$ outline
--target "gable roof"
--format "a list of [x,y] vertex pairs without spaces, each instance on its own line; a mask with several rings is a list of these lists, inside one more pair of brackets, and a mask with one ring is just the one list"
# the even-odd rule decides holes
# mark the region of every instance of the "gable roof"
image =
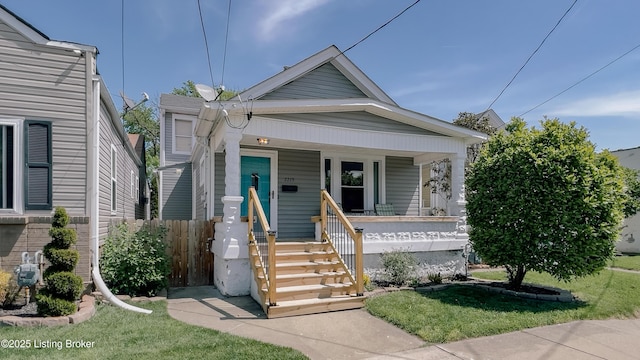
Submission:
[[98,53],[97,48],[94,46],[86,45],[70,42],[52,40],[46,35],[26,21],[8,9],[4,5],[0,4],[0,21],[3,22],[21,34],[26,38],[36,44],[71,50],[83,50]]
[[365,96],[355,96],[355,91],[351,97],[365,97],[373,99],[380,102],[391,104],[397,106],[395,102],[363,72],[340,51],[333,45],[313,55],[290,67],[285,67],[283,71],[263,81],[244,91],[240,94],[240,98],[257,100],[278,89],[284,89],[295,81],[302,79],[308,76],[313,76],[313,72],[323,68],[325,69],[321,71],[332,71],[336,76],[335,70],[352,84],[351,92],[355,89]]

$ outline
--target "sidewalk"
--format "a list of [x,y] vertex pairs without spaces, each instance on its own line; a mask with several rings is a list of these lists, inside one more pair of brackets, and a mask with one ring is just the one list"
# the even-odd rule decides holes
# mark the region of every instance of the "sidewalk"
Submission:
[[223,297],[213,286],[172,289],[168,297],[168,311],[170,315],[180,321],[274,344],[295,348],[312,359],[413,359],[442,360],[479,359],[556,360],[608,359],[613,360],[640,359],[640,319],[624,320],[600,320],[580,321],[525,330],[499,335],[430,346],[420,339],[372,316],[362,309],[275,319],[267,319],[258,304],[249,297]]

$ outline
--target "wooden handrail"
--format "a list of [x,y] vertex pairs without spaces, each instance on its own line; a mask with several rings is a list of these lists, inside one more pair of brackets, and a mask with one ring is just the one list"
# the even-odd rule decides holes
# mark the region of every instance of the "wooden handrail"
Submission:
[[328,218],[327,205],[331,208],[334,213],[353,241],[355,246],[355,274],[348,272],[350,279],[356,286],[356,292],[358,296],[362,296],[364,292],[364,286],[363,247],[363,242],[362,229],[355,229],[351,223],[340,208],[327,191],[324,188],[321,192],[321,235],[323,241],[328,241],[334,252],[339,255],[340,261],[345,268],[347,268],[344,262],[333,244],[327,231]]
[[276,238],[276,232],[271,230],[264,211],[256,191],[254,187],[250,187],[248,194],[248,220],[249,240],[251,244],[255,245],[255,237],[253,229],[254,219],[254,210],[255,210],[257,218],[263,230],[266,234],[268,251],[267,252],[268,270],[266,274],[264,271],[265,267],[261,255],[259,247],[256,245],[256,249],[260,263],[266,282],[269,301],[270,306],[276,306],[276,266],[275,262],[276,256],[276,248],[275,244]]

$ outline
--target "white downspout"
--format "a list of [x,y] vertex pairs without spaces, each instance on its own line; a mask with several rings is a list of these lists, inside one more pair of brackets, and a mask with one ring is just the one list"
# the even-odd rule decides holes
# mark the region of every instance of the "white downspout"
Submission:
[[93,88],[93,97],[92,118],[89,124],[88,135],[89,147],[92,151],[92,158],[89,163],[95,166],[88,166],[91,181],[88,195],[91,200],[90,213],[91,259],[92,269],[92,276],[94,283],[97,288],[108,302],[124,309],[147,314],[153,313],[151,310],[144,309],[127,304],[119,299],[108,289],[101,276],[99,269],[99,165],[99,143],[100,139],[99,134],[100,100],[100,78],[94,75],[92,84]]

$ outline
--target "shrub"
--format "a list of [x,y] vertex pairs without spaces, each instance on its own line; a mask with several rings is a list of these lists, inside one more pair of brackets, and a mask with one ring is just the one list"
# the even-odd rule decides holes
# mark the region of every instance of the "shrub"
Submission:
[[59,298],[54,297],[42,292],[36,295],[36,299],[38,306],[38,314],[45,316],[63,316],[72,314],[76,312],[77,306],[74,301],[71,301]]
[[51,244],[56,248],[63,249],[67,249],[76,243],[77,235],[74,229],[64,228],[58,228],[52,227],[49,232],[49,235],[52,239]]
[[57,272],[50,275],[47,279],[47,291],[55,295],[59,298],[71,301],[76,300],[80,295],[82,287],[82,279],[70,272]]
[[440,272],[436,273],[429,273],[427,276],[428,280],[433,283],[436,284],[441,284],[443,280]]
[[79,257],[78,251],[70,249],[61,249],[53,247],[53,241],[45,246],[43,251],[44,255],[52,264],[47,270],[52,271],[63,271],[65,272],[73,270],[77,264]]
[[36,297],[36,301],[38,305],[38,314],[46,316],[59,316],[72,314],[77,310],[74,302],[80,295],[82,288],[82,280],[79,276],[72,273],[78,261],[79,255],[77,251],[68,248],[75,243],[77,237],[74,229],[65,228],[69,222],[69,217],[63,207],[56,207],[49,233],[53,240],[44,247],[44,255],[51,264],[42,275],[46,285]]
[[169,260],[166,254],[166,247],[163,239],[166,232],[165,228],[151,229],[145,226],[136,232],[131,231],[126,224],[120,224],[105,241],[101,257],[101,272],[105,282],[113,292],[120,294],[152,296],[167,286],[168,282],[167,278],[170,271]]
[[3,270],[0,269],[0,304],[4,304],[5,301],[10,291],[11,282],[12,278],[12,274]]
[[390,283],[401,286],[408,282],[413,271],[417,265],[417,261],[413,254],[400,250],[394,250],[382,253],[381,257],[382,265]]

